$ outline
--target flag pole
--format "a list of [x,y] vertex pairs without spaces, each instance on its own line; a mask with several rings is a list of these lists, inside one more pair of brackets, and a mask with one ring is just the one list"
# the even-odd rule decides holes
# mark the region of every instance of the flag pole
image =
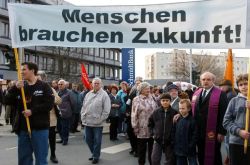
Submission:
[[[249,57],[248,72],[248,89],[247,100],[250,100],[250,59]],[[246,120],[245,125],[245,131],[247,131],[248,133],[249,129],[249,109],[248,107],[246,111],[246,115],[245,122]],[[244,154],[248,154],[247,153],[248,139],[245,139],[244,142]]]
[[[18,81],[21,81],[22,80],[21,69],[18,56],[18,52],[17,48],[14,48],[14,51],[16,64],[18,79]],[[27,110],[26,98],[25,97],[24,89],[22,86],[21,90],[21,94],[23,102],[24,110],[24,111]],[[25,117],[28,131],[30,138],[31,136],[31,130],[30,126],[29,117]]]

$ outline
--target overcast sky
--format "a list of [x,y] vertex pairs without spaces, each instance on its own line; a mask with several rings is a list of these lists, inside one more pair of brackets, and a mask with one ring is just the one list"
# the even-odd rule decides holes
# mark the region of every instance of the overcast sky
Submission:
[[[84,6],[97,6],[116,5],[136,5],[155,4],[170,3],[183,2],[196,1],[200,1],[198,0],[89,0],[91,1],[83,0],[64,0],[75,5]],[[145,72],[144,68],[145,63],[144,59],[145,55],[148,55],[157,52],[169,52],[173,49],[145,49],[139,48],[141,49],[136,49],[135,53],[136,53],[135,61],[136,65],[134,66],[140,66],[135,68],[136,72],[135,71],[136,76],[140,76],[145,77]],[[250,50],[248,49],[233,49],[233,53],[237,56],[246,57],[250,57]],[[202,51],[205,53],[211,54],[215,54],[214,55],[221,53],[219,52],[227,52],[227,49],[207,49]],[[195,49],[194,48],[193,53],[199,53],[203,50],[199,49]]]

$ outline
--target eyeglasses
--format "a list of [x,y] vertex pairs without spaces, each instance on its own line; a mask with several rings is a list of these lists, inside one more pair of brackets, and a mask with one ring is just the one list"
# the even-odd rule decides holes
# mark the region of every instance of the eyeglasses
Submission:
[[57,84],[60,85],[64,85],[62,84]]

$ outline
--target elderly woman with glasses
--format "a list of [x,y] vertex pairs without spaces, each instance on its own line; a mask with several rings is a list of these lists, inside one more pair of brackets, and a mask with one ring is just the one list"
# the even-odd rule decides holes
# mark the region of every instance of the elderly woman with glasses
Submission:
[[153,145],[153,139],[150,134],[148,126],[148,120],[150,116],[157,108],[157,104],[150,93],[150,84],[146,82],[142,82],[137,88],[139,95],[140,96],[136,96],[133,100],[132,107],[131,121],[134,132],[138,139],[137,143],[138,149],[138,161],[139,165],[144,165],[145,163],[146,155],[146,151],[148,147],[148,156],[149,164],[151,164],[151,156]]

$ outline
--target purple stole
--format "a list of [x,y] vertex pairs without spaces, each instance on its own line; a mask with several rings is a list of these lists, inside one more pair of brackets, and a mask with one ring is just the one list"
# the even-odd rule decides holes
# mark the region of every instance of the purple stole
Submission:
[[[205,149],[205,156],[204,165],[212,165],[214,164],[215,150],[215,145],[217,138],[216,132],[217,118],[219,105],[219,101],[221,93],[221,90],[216,87],[213,87],[211,93],[209,101],[208,111],[207,122],[206,130]],[[192,109],[193,115],[195,114],[196,106],[195,107],[197,100],[201,94],[203,89],[201,88],[200,88],[193,94],[192,101]]]

